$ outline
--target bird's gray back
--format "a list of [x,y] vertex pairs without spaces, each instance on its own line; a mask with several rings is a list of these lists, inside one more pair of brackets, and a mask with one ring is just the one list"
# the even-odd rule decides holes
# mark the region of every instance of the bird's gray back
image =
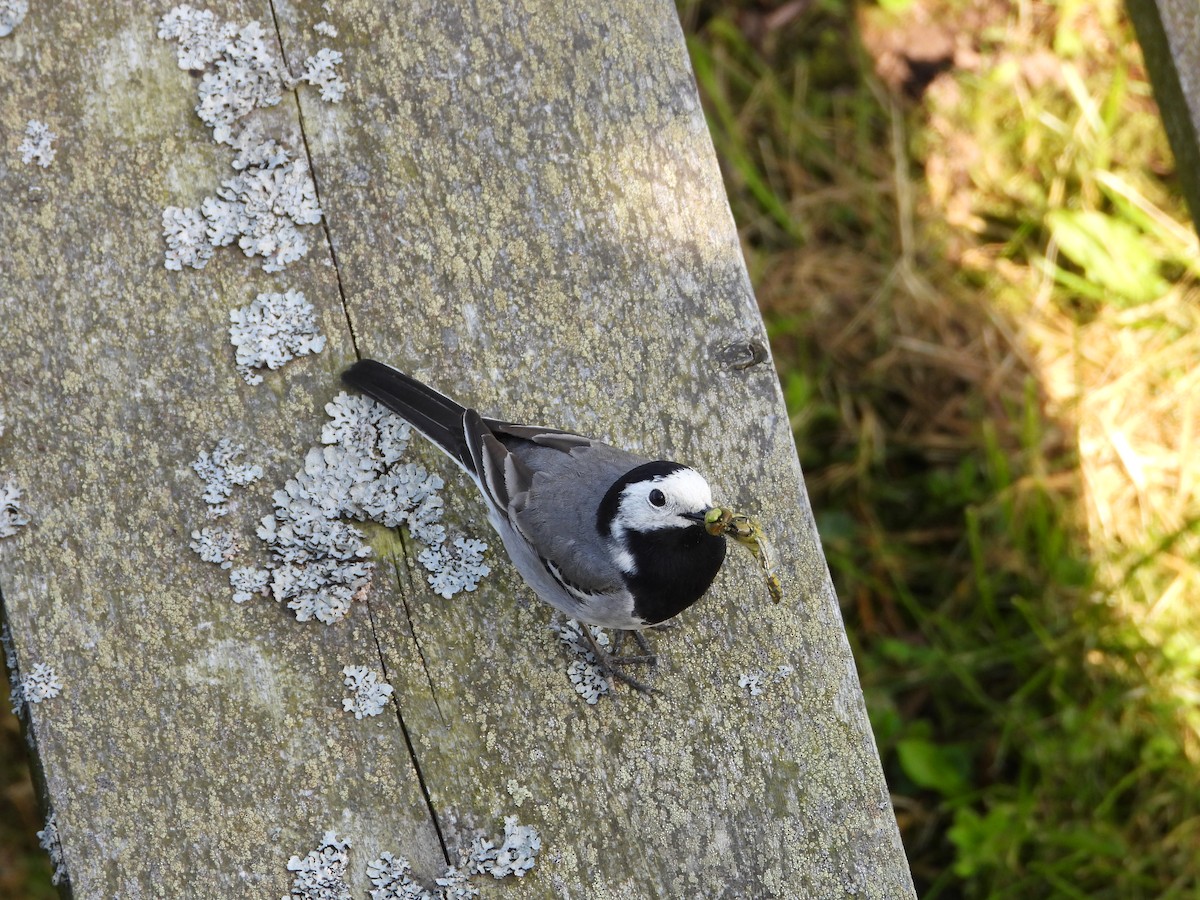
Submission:
[[516,524],[568,582],[590,591],[624,589],[624,579],[608,551],[607,540],[598,533],[597,516],[601,501],[617,479],[646,460],[640,456],[597,442],[575,447],[569,452],[520,441],[508,448],[535,473],[527,497],[514,499]]

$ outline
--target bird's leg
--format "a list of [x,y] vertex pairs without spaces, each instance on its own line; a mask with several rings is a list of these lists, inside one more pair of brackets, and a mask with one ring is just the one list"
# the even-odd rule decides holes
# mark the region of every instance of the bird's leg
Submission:
[[632,659],[627,657],[615,657],[602,649],[598,644],[593,636],[589,627],[585,623],[580,630],[586,639],[597,661],[597,665],[610,677],[621,681],[638,691],[647,694],[653,694],[653,690],[637,679],[618,669],[615,665]]
[[[612,662],[620,664],[644,664],[652,666],[657,666],[657,656],[652,650],[648,640],[641,630],[625,629],[616,630],[613,650],[611,654]],[[643,654],[639,656],[622,656],[619,651],[626,637],[632,634]]]

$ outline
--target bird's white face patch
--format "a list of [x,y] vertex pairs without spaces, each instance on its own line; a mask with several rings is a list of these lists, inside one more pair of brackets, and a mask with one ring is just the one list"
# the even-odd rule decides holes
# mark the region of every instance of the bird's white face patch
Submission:
[[622,492],[614,527],[614,534],[622,535],[629,531],[650,531],[667,528],[695,526],[697,521],[685,518],[684,514],[703,514],[713,506],[711,489],[704,478],[693,469],[683,468],[664,476],[659,476],[627,485]]

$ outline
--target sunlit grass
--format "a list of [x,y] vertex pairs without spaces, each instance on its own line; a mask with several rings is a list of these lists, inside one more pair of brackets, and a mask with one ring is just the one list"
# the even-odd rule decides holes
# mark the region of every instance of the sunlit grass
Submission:
[[[681,6],[710,121],[784,385],[825,548],[839,589],[905,840],[922,897],[1192,897],[1200,887],[1194,858],[1200,823],[1197,722],[1200,623],[1194,611],[1200,531],[1195,454],[1200,338],[1197,317],[1197,242],[1170,177],[1172,163],[1133,38],[1118,4],[902,2],[854,10],[837,2],[781,5],[791,17],[700,0]],[[903,72],[905,47],[948,46],[926,90],[885,89],[872,72]]]

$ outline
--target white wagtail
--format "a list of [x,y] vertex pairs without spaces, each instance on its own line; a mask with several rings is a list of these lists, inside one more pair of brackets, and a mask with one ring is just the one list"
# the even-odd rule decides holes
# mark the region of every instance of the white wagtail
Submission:
[[[482,493],[490,518],[518,572],[542,600],[578,621],[640,634],[642,629],[667,621],[698,601],[712,583],[726,556],[726,537],[707,531],[705,517],[714,507],[710,486],[696,470],[675,462],[648,459],[587,437],[552,428],[515,424],[484,417],[392,367],[364,358],[342,373],[345,382],[402,416],[467,472]],[[644,690],[635,680],[613,670],[610,662],[652,661],[654,657],[610,657],[596,646],[587,627],[582,628],[599,660],[612,674]]]

